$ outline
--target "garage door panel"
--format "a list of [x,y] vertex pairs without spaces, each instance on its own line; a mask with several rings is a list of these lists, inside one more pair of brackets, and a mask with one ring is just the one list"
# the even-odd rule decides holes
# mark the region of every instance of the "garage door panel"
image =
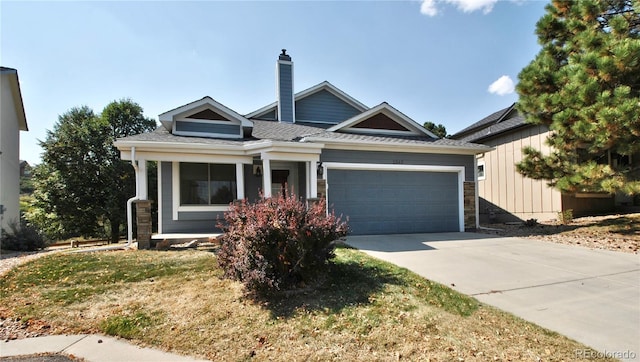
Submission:
[[328,193],[329,203],[338,215],[342,214],[349,217],[349,224],[354,234],[380,234],[455,231],[459,231],[458,173],[411,171],[389,171],[329,169],[328,174]]

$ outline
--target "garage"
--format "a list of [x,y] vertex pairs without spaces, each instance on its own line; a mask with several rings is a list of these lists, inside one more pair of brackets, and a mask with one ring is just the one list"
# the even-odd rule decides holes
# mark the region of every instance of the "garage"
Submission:
[[352,235],[439,232],[452,232],[463,231],[462,219],[461,184],[464,171],[456,167],[441,167],[394,165],[343,165],[327,168],[327,198],[329,207],[338,215],[348,216]]

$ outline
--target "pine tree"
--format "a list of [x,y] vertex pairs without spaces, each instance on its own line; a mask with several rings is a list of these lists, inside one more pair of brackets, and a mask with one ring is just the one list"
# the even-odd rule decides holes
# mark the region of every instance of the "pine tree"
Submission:
[[524,159],[517,166],[520,173],[531,178],[548,180],[549,184],[565,192],[577,191],[640,194],[640,49],[640,0],[554,0],[546,8],[546,14],[538,21],[536,31],[542,49],[533,61],[521,71],[517,88],[520,97],[518,108],[530,123],[546,125],[552,131],[547,141],[552,150],[547,154],[530,147],[524,149]]

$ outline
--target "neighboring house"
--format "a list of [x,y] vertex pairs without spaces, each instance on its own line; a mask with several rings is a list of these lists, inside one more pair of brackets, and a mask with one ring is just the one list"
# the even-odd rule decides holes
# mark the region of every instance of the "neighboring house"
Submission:
[[146,161],[158,161],[158,228],[160,234],[183,233],[214,233],[216,221],[235,199],[256,200],[261,192],[267,197],[290,191],[308,200],[326,196],[328,205],[339,215],[348,216],[352,234],[377,234],[458,231],[476,227],[475,154],[488,151],[490,147],[439,138],[387,103],[370,108],[326,81],[298,93],[293,90],[293,63],[284,50],[276,62],[276,101],[244,116],[207,96],[159,115],[162,126],[154,132],[118,139],[115,143],[123,159],[132,160],[137,168],[138,199],[147,199]]
[[0,87],[0,214],[0,226],[5,230],[10,231],[9,224],[14,222],[18,224],[20,216],[19,207],[20,175],[19,147],[20,131],[27,131],[27,125],[18,76],[17,70],[12,68],[0,67],[1,82]]
[[559,212],[571,209],[574,216],[580,216],[611,211],[615,206],[615,197],[608,194],[583,193],[567,194],[549,186],[545,180],[535,180],[522,176],[517,170],[515,165],[523,159],[522,149],[528,145],[547,154],[551,148],[544,142],[550,132],[546,126],[526,123],[524,118],[517,110],[514,104],[490,115],[451,136],[452,139],[482,144],[492,147],[492,150],[477,155],[478,191],[480,201],[479,212],[481,222],[498,221],[502,222],[535,219],[542,221],[556,219]]
[[30,177],[32,168],[27,161],[23,160],[20,160],[19,163],[20,173],[20,177]]

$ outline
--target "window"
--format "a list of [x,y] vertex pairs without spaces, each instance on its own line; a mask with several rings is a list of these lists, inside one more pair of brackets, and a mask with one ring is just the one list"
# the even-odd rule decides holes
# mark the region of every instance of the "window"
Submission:
[[236,177],[236,166],[232,164],[181,163],[180,164],[180,205],[226,205],[237,198]]
[[485,178],[485,164],[484,160],[479,160],[477,163],[477,174],[478,180],[484,180]]

